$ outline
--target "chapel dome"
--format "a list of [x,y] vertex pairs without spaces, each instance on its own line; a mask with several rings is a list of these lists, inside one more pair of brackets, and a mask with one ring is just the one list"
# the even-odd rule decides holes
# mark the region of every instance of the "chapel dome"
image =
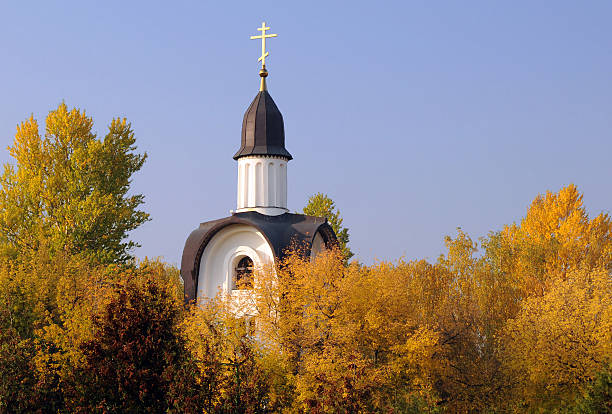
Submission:
[[256,96],[244,115],[242,127],[241,147],[236,153],[233,158],[238,159],[245,156],[257,155],[283,157],[290,161],[292,157],[285,147],[284,124],[282,115],[269,93],[264,87]]

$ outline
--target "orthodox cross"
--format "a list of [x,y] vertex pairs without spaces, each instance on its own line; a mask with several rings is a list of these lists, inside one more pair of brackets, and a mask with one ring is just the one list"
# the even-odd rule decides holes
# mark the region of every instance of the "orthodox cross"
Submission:
[[263,22],[261,27],[256,30],[261,31],[261,35],[251,36],[250,39],[261,39],[262,43],[261,42],[262,48],[262,53],[258,60],[262,62],[262,69],[265,70],[265,59],[269,54],[266,50],[266,39],[269,38],[276,37],[278,34],[266,34],[266,31],[270,29],[270,27],[266,27],[265,22]]

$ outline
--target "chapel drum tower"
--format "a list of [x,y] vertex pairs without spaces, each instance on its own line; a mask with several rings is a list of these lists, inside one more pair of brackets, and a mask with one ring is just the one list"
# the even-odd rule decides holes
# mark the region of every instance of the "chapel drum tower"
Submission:
[[250,37],[262,41],[260,80],[260,89],[244,115],[240,147],[233,157],[238,163],[237,209],[231,216],[202,223],[188,237],[183,252],[181,266],[181,276],[184,282],[186,302],[213,297],[219,292],[240,295],[253,286],[254,270],[263,266],[276,264],[291,246],[300,245],[308,255],[313,256],[325,249],[337,244],[335,233],[325,218],[290,213],[287,207],[287,166],[292,157],[285,147],[285,135],[282,115],[267,89],[265,59],[268,55],[265,49],[267,39],[278,35],[265,33],[269,29],[263,22],[260,35]]

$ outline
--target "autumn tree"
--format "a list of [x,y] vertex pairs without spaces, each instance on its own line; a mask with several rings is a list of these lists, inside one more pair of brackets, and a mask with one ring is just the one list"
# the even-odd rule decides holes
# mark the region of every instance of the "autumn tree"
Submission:
[[[32,360],[35,353],[32,340],[22,340],[14,330],[7,329],[5,321],[0,321],[3,325],[0,331],[0,371],[0,413],[19,413],[34,412],[39,401],[38,397],[36,373]],[[0,315],[3,320],[7,315]]]
[[192,386],[193,401],[197,401],[198,412],[217,413],[241,413],[250,414],[280,412],[289,406],[291,401],[291,389],[287,385],[287,373],[262,340],[255,332],[255,321],[236,314],[231,303],[227,297],[220,296],[211,300],[192,307],[190,313],[182,325],[188,348],[195,367],[194,375],[196,386]]
[[[369,268],[355,264],[346,266],[342,252],[332,249],[311,260],[298,249],[286,258],[276,273],[261,273],[256,276],[255,295],[258,310],[257,327],[267,348],[278,352],[292,378],[296,394],[292,409],[297,412],[384,412],[414,409],[426,407],[434,412],[436,400],[433,385],[440,372],[441,365],[438,356],[442,354],[438,333],[425,323],[411,293],[421,288],[411,266],[402,264],[401,270],[389,264]],[[396,283],[404,289],[388,289],[391,283]]]
[[462,230],[445,240],[448,251],[432,263],[423,260],[387,262],[371,265],[347,264],[348,233],[332,200],[320,193],[312,197],[304,213],[327,217],[343,245],[311,258],[299,245],[278,263],[257,269],[251,288],[236,295],[227,292],[185,310],[178,270],[157,261],[131,262],[126,233],[148,217],[137,209],[142,196],[128,196],[130,176],[141,167],[144,157],[134,153],[132,129],[123,121],[113,121],[105,140],[98,141],[91,131],[91,119],[62,105],[48,117],[45,137],[40,139],[34,119],[22,123],[11,151],[17,160],[16,168],[7,164],[0,185],[0,412],[123,412],[296,413],[547,412],[606,412],[609,408],[612,349],[612,220],[602,213],[591,219],[583,207],[582,196],[574,185],[536,197],[523,219],[481,239],[480,245]]
[[32,116],[18,126],[13,145],[8,149],[16,164],[5,164],[3,173],[0,177],[0,253],[12,258],[29,251],[35,251],[43,239],[53,251],[59,250],[86,255],[102,263],[123,262],[130,258],[130,250],[138,244],[126,240],[129,232],[148,220],[148,214],[138,209],[143,201],[143,195],[129,195],[132,176],[143,166],[146,156],[135,152],[135,138],[130,124],[124,119],[113,119],[103,139],[98,139],[93,130],[93,120],[80,109],[70,109],[63,103],[47,115],[44,136],[40,133],[38,123]]
[[[139,286],[146,280],[152,280],[161,292],[166,292],[177,305],[178,309],[182,309],[182,293],[177,270],[158,262],[144,262],[128,267],[121,265],[92,265],[85,257],[67,255],[61,251],[51,255],[44,251],[40,251],[23,260],[0,267],[0,366],[0,412],[61,412],[69,407],[72,412],[78,401],[87,400],[91,390],[83,386],[91,383],[90,378],[83,375],[85,360],[82,344],[103,340],[95,321],[102,316],[112,300],[117,301],[120,286],[125,286],[127,280],[133,285]],[[162,299],[143,296],[145,313],[155,309],[156,302]]]
[[42,245],[42,249],[17,262],[4,262],[0,269],[0,360],[7,363],[0,364],[0,413],[4,407],[8,412],[56,412],[63,406],[62,377],[74,356],[70,344],[77,338],[87,336],[89,313],[95,306],[96,297],[93,293],[102,289],[90,290],[85,288],[100,272],[91,272],[89,265],[82,260],[72,260],[61,252],[51,257]]
[[173,291],[172,286],[150,277],[145,268],[137,278],[120,282],[116,288],[116,294],[93,320],[94,333],[92,338],[80,344],[84,362],[77,368],[73,390],[75,394],[69,403],[70,410],[81,412],[164,412],[171,407],[172,401],[170,397],[174,376],[185,361],[185,346],[177,327],[182,313],[181,301]]
[[[448,290],[434,311],[442,330],[444,341],[451,350],[447,374],[439,384],[441,393],[448,396],[447,407],[457,411],[483,410],[488,407],[525,409],[524,403],[534,407],[545,401],[570,401],[584,382],[591,378],[595,366],[607,355],[611,340],[599,331],[593,331],[595,319],[603,327],[602,305],[610,301],[610,293],[600,286],[599,293],[591,292],[578,275],[589,275],[586,279],[609,273],[612,247],[612,230],[610,218],[604,213],[590,220],[582,204],[582,196],[574,185],[569,185],[558,192],[537,196],[519,224],[509,225],[481,240],[484,254],[478,254],[478,246],[462,230],[456,239],[447,239],[448,253],[439,259],[437,266]],[[590,351],[579,359],[575,352],[586,346]],[[542,390],[539,401],[529,391]],[[589,294],[597,295],[587,300]]]
[[[587,299],[584,282],[577,275],[609,274],[612,230],[609,217],[604,213],[590,220],[582,204],[582,195],[571,185],[559,191],[536,197],[520,223],[507,226],[482,240],[483,255],[477,254],[477,246],[460,230],[458,239],[447,239],[449,252],[438,261],[452,276],[449,312],[438,317],[444,324],[448,343],[452,348],[449,374],[441,384],[449,397],[448,406],[458,410],[479,410],[494,406],[504,409],[537,405],[545,401],[571,400],[583,383],[593,376],[594,366],[608,354],[609,338],[593,332],[593,320],[603,323],[603,308],[594,305],[610,301],[610,292],[600,288],[597,299]],[[565,342],[558,342],[559,336],[571,341],[578,348],[586,346],[591,352],[571,363],[575,350]],[[540,393],[541,399],[534,399],[528,390],[548,390]],[[586,301],[594,306],[581,306]],[[571,317],[563,309],[574,312]]]
[[518,397],[524,404],[532,409],[555,409],[571,403],[596,376],[601,368],[612,356],[612,281],[607,270],[573,270],[566,274],[564,279],[553,286],[542,296],[533,296],[524,301],[516,318],[509,320],[500,336],[502,342],[503,364],[513,379]]
[[16,163],[5,165],[0,180],[0,332],[0,358],[9,364],[0,364],[0,411],[43,411],[57,412],[64,405],[64,391],[72,368],[79,360],[81,354],[74,346],[91,335],[91,315],[96,313],[106,291],[104,287],[112,284],[117,270],[108,269],[95,263],[121,263],[131,259],[130,250],[137,244],[126,240],[128,232],[148,220],[148,215],[138,209],[143,200],[142,195],[128,195],[132,175],[141,168],[146,156],[135,153],[134,134],[126,120],[113,120],[105,137],[100,141],[92,131],[93,121],[78,109],[68,109],[64,103],[47,115],[44,136],[40,133],[37,121],[32,117],[20,124],[9,152]]
[[612,271],[612,221],[608,214],[602,213],[590,219],[583,205],[583,196],[574,185],[568,185],[556,193],[548,192],[535,198],[520,223],[504,226],[500,232],[492,233],[485,244],[487,256],[498,274],[511,276],[517,292],[522,298],[533,294],[542,295],[557,282],[565,279],[572,270],[602,268]]
[[325,217],[334,231],[340,246],[340,248],[347,261],[355,254],[348,248],[349,238],[349,232],[347,228],[343,227],[343,220],[333,200],[325,194],[321,193],[317,193],[309,198],[307,205],[303,209],[303,214],[320,217]]
[[494,409],[501,400],[507,400],[515,378],[506,375],[500,357],[499,338],[508,321],[515,317],[521,306],[521,295],[513,275],[500,271],[496,264],[497,257],[492,255],[488,245],[489,239],[482,239],[483,249],[459,228],[457,237],[446,237],[447,253],[443,254],[431,268],[436,294],[431,296],[430,321],[438,327],[446,352],[446,370],[436,386],[438,393],[443,397],[445,407],[454,412],[478,412]]

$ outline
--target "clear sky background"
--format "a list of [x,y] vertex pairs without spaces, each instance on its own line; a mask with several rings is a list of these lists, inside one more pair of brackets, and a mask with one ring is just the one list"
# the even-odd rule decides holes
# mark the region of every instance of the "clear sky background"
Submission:
[[[62,101],[86,110],[93,118],[100,137],[113,117],[127,117],[136,132],[138,147],[150,157],[133,182],[133,190],[146,196],[144,207],[153,219],[131,235],[142,244],[137,256],[159,257],[178,265],[185,239],[198,223],[227,216],[235,207],[237,166],[232,156],[239,146],[242,115],[257,92],[260,44],[250,38],[264,19],[279,36],[269,41],[269,90],[285,118],[286,146],[295,158],[289,164],[289,208],[300,211],[311,194],[324,191],[336,201],[351,235],[351,248],[364,263],[402,257],[435,260],[444,250],[444,235],[455,235],[459,226],[475,238],[520,219],[536,195],[574,182],[584,194],[590,215],[611,211],[612,194],[612,1],[429,2],[313,1],[206,1],[3,2],[0,6],[0,43],[3,49],[0,70],[0,144],[4,148],[12,142],[17,124],[32,114],[40,121]],[[10,161],[7,150],[0,151],[0,162]]]

